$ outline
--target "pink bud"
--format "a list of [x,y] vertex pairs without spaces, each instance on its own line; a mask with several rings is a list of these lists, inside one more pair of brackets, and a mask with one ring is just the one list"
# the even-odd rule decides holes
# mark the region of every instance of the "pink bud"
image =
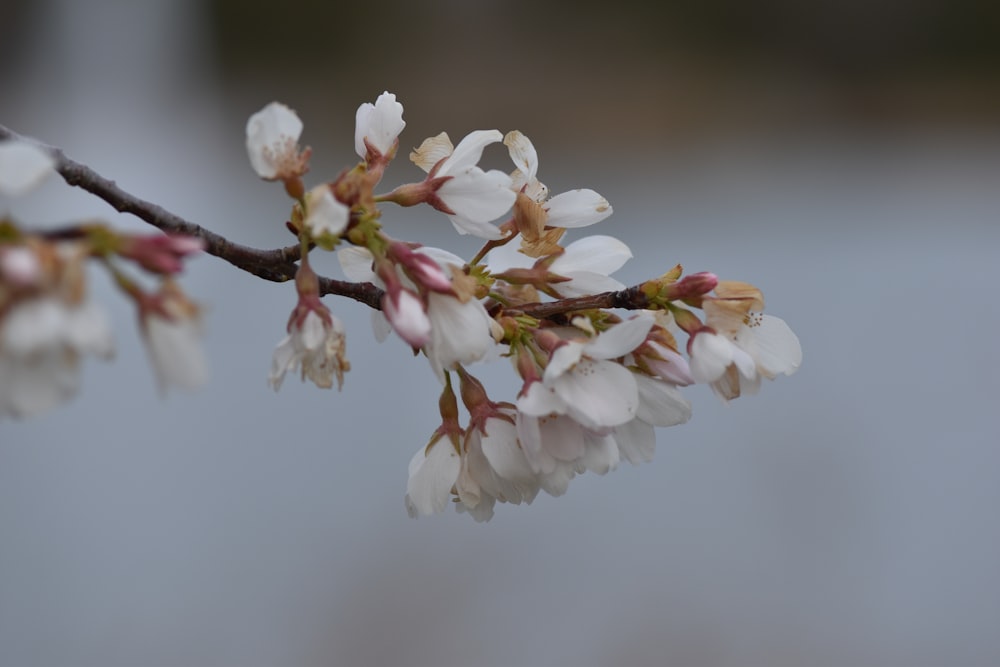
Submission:
[[170,275],[178,273],[184,268],[182,261],[184,257],[204,250],[204,241],[197,237],[178,235],[136,235],[123,238],[122,244],[118,251],[120,255],[136,262],[147,270],[159,274]]
[[715,274],[708,272],[701,272],[686,276],[679,281],[667,287],[666,299],[687,299],[702,296],[715,289],[718,283],[718,278]]
[[433,259],[425,255],[415,252],[404,243],[392,242],[388,249],[388,255],[397,262],[418,286],[430,291],[448,294],[454,294],[450,279]]
[[430,340],[431,324],[421,301],[413,292],[397,286],[389,288],[382,300],[382,310],[398,335],[414,348],[421,348]]

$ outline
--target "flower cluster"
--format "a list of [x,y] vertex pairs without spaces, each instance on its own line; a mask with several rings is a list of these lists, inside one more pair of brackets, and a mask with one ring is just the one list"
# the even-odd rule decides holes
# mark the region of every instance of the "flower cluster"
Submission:
[[[181,272],[185,258],[202,250],[202,241],[191,237],[118,233],[102,225],[90,223],[39,233],[29,233],[9,218],[0,218],[0,416],[27,417],[45,412],[71,397],[78,390],[80,358],[91,355],[108,360],[114,353],[114,341],[107,317],[100,305],[87,298],[87,262],[92,259],[108,270],[121,290],[136,303],[140,327],[160,387],[196,388],[207,380],[206,365],[200,347],[200,323],[197,306],[188,299],[172,277]],[[0,142],[0,193],[9,196],[22,196],[54,173],[58,164],[52,155],[31,143],[20,141]],[[142,289],[122,268],[126,262],[160,279],[159,290],[150,293]]]
[[[612,276],[633,256],[626,243],[608,234],[573,235],[612,216],[611,203],[592,189],[575,189],[553,195],[539,177],[539,157],[534,145],[521,131],[475,130],[454,144],[445,132],[424,140],[408,156],[425,174],[420,180],[378,190],[399,149],[404,109],[388,91],[357,109],[353,145],[359,161],[330,180],[306,186],[312,150],[300,144],[304,126],[295,111],[275,101],[251,116],[246,124],[246,148],[251,167],[262,180],[281,183],[292,204],[282,226],[296,237],[296,245],[271,251],[241,247],[185,221],[171,223],[144,202],[116,199],[127,194],[105,181],[90,190],[124,210],[147,210],[146,220],[171,233],[151,235],[120,233],[103,224],[83,223],[52,230],[30,231],[7,217],[0,218],[0,417],[38,415],[75,393],[82,357],[108,358],[115,351],[110,327],[101,307],[88,298],[87,266],[98,265],[136,306],[138,323],[159,387],[195,388],[207,380],[199,309],[176,281],[190,256],[206,250],[270,281],[294,280],[296,295],[282,338],[273,351],[268,383],[278,391],[289,371],[321,388],[342,387],[350,365],[346,355],[346,328],[323,301],[325,294],[350,295],[372,306],[372,328],[379,341],[393,333],[415,353],[425,357],[441,391],[438,402],[441,424],[411,459],[404,503],[412,517],[440,512],[450,504],[481,522],[492,517],[497,503],[531,503],[540,491],[561,496],[578,473],[606,474],[624,461],[637,464],[653,460],[657,428],[686,423],[692,412],[682,388],[704,383],[724,402],[759,391],[763,381],[796,372],[803,356],[798,339],[783,320],[765,313],[762,291],[747,283],[722,280],[709,271],[685,275],[680,265],[630,288]],[[21,196],[56,171],[79,185],[79,167],[57,151],[17,138],[0,141],[0,196]],[[458,233],[482,239],[481,248],[470,258],[392,236],[382,226],[382,206],[428,206],[444,215]],[[506,360],[516,375],[517,394],[496,398],[474,374],[476,363]],[[316,251],[335,251],[348,282],[317,276],[309,258]],[[486,150],[505,150],[513,166],[489,170],[479,165]],[[13,135],[0,126],[0,138]]]
[[[282,181],[294,201],[288,227],[299,239],[303,257],[296,280],[299,298],[288,324],[288,335],[274,351],[270,381],[277,390],[286,371],[297,367],[319,387],[330,387],[335,373],[340,384],[349,366],[344,355],[344,328],[320,301],[318,285],[307,260],[311,249],[336,250],[347,279],[380,289],[380,308],[373,312],[373,330],[381,341],[391,332],[426,358],[443,387],[439,402],[441,424],[411,459],[405,503],[411,517],[435,513],[451,504],[481,521],[491,518],[496,503],[531,503],[539,491],[561,496],[577,473],[606,474],[623,460],[636,464],[653,459],[656,428],[685,423],[692,411],[680,388],[696,383],[707,384],[724,402],[759,390],[761,380],[794,373],[801,362],[801,346],[784,321],[764,313],[762,292],[747,283],[720,280],[712,273],[683,274],[680,266],[630,289],[611,276],[633,255],[625,243],[608,235],[591,235],[566,242],[567,232],[601,222],[613,214],[609,201],[591,189],[577,189],[552,196],[538,177],[539,159],[533,143],[519,131],[476,130],[454,145],[445,132],[425,140],[409,156],[427,177],[380,194],[375,191],[396,153],[404,126],[402,105],[388,91],[356,112],[355,149],[362,161],[333,180],[306,191],[301,179],[308,169],[309,150],[298,146],[302,123],[289,108],[274,102],[252,117],[246,129],[249,161],[261,179]],[[483,248],[469,261],[443,250],[393,238],[381,228],[381,204],[426,205],[444,213],[457,232],[483,238]],[[508,358],[522,387],[510,401],[494,400],[470,370],[472,363]],[[485,149],[503,143],[514,166],[510,172],[479,167]]]

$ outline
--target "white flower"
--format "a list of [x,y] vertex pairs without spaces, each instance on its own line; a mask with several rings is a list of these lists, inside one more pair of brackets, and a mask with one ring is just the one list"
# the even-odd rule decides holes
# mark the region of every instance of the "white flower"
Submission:
[[513,420],[515,412],[509,409],[502,409],[500,415],[486,419],[482,429],[471,428],[466,440],[460,474],[455,485],[460,502],[456,505],[456,509],[467,512],[478,521],[485,521],[492,517],[494,504],[497,500],[514,504],[531,503],[539,491],[540,480],[533,470],[518,442],[517,430]]
[[532,383],[517,404],[519,411],[529,416],[542,417],[552,414],[567,415],[580,425],[596,432],[623,424],[635,418],[639,405],[638,390],[632,373],[619,363],[612,360],[626,355],[642,343],[653,324],[652,316],[641,315],[616,325],[588,342],[570,341],[555,349],[544,372],[542,381]]
[[28,417],[48,410],[75,394],[79,377],[79,359],[84,353],[110,359],[115,349],[112,334],[103,310],[92,302],[68,303],[51,296],[21,301],[8,310],[0,321],[0,416]]
[[702,307],[706,315],[706,328],[694,334],[688,342],[692,375],[696,381],[709,384],[717,395],[726,402],[744,393],[753,394],[759,389],[761,378],[773,379],[779,374],[792,375],[801,364],[802,352],[799,340],[783,320],[761,313],[764,306],[763,296],[757,288],[746,283],[720,280],[715,289],[716,297],[704,299]]
[[444,381],[444,371],[453,369],[457,363],[465,365],[482,359],[491,348],[496,344],[491,333],[492,320],[479,300],[471,299],[463,302],[451,295],[432,292],[428,294],[427,316],[430,321],[430,338],[424,348],[433,370],[440,380]]
[[721,398],[726,401],[739,396],[743,393],[750,394],[756,393],[760,385],[760,381],[753,358],[727,337],[708,330],[695,332],[689,343],[690,367],[692,375],[696,382],[710,385],[714,392]]
[[309,191],[306,196],[307,210],[304,224],[313,237],[319,237],[327,234],[335,237],[340,235],[346,227],[350,218],[350,208],[336,199],[328,185],[323,184]]
[[413,162],[429,173],[429,178],[442,180],[435,193],[439,203],[430,202],[447,214],[456,230],[462,234],[468,234],[487,239],[498,239],[502,237],[500,230],[490,223],[511,208],[517,195],[511,190],[511,180],[508,175],[497,170],[485,172],[477,166],[485,146],[501,141],[503,135],[497,130],[478,130],[470,133],[453,149],[446,133],[427,139],[409,156]]
[[346,345],[343,324],[331,313],[325,310],[326,319],[314,309],[309,309],[301,318],[293,316],[289,324],[289,334],[278,345],[274,351],[269,381],[275,391],[279,390],[286,372],[301,368],[301,376],[303,381],[307,378],[320,388],[332,388],[333,375],[337,375],[338,387],[342,386],[344,372],[351,369],[345,355]]
[[142,310],[141,323],[148,353],[161,391],[172,385],[187,390],[193,390],[205,384],[208,379],[207,364],[201,344],[203,331],[199,308],[186,297],[174,283],[167,281],[155,299],[159,308],[146,308]]
[[398,137],[406,125],[402,118],[403,107],[392,93],[385,92],[377,98],[375,103],[364,103],[359,106],[356,115],[355,142],[355,150],[362,159],[366,159],[368,150],[365,144],[365,140],[383,156],[390,156],[394,151]]
[[568,416],[562,415],[552,415],[537,417],[519,412],[517,419],[517,431],[524,455],[537,477],[540,487],[551,495],[558,496],[565,493],[571,480],[576,474],[589,470],[602,475],[617,467],[620,458],[617,446],[609,432],[595,431],[584,427]]
[[[385,339],[387,323],[412,347],[422,347],[439,379],[444,380],[444,371],[452,369],[456,364],[466,364],[479,360],[496,345],[492,332],[493,321],[480,301],[470,298],[463,302],[454,295],[432,291],[428,291],[426,311],[423,302],[407,287],[388,292],[383,300],[383,311],[373,315],[373,330],[380,341]],[[373,282],[383,288],[385,284],[371,268],[372,254],[364,248],[350,247],[338,252],[338,259],[345,274],[351,280],[362,282]],[[416,249],[415,253],[432,259],[446,274],[452,265],[461,267],[465,262],[454,254],[438,248],[424,246]],[[413,284],[404,276],[400,279],[407,285]]]
[[409,466],[409,474],[405,502],[410,518],[442,512],[448,504],[452,489],[458,478],[461,467],[461,459],[455,448],[447,437],[441,436],[426,447],[419,449],[411,460]]
[[0,193],[9,196],[19,196],[38,186],[42,181],[55,171],[56,163],[52,156],[35,145],[22,141],[2,141],[0,145]]
[[[548,267],[548,272],[570,279],[565,282],[552,283],[551,288],[562,297],[574,297],[624,289],[625,285],[609,276],[633,256],[628,246],[619,240],[609,236],[595,235],[580,239],[568,245],[563,252]],[[530,268],[536,260],[519,251],[512,242],[492,250],[487,254],[486,263],[492,273],[500,273],[511,268]]]
[[508,146],[510,155],[517,168],[512,175],[512,187],[517,192],[522,192],[535,202],[543,205],[547,213],[544,225],[550,227],[573,228],[588,226],[604,220],[614,212],[610,204],[603,196],[590,189],[578,189],[565,192],[548,199],[548,189],[536,177],[538,166],[537,152],[529,139],[517,130],[507,133],[503,143]]
[[253,168],[260,178],[267,180],[284,180],[298,177],[305,173],[308,167],[308,150],[301,152],[298,143],[304,125],[294,111],[279,102],[272,102],[249,118],[246,128],[246,145],[249,159]]

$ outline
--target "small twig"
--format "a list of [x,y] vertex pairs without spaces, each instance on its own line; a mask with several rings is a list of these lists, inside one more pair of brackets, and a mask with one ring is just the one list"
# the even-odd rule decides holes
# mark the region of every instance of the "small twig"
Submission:
[[551,302],[541,302],[522,305],[512,309],[535,318],[544,319],[569,312],[595,309],[618,308],[633,310],[646,309],[650,306],[648,299],[641,289],[641,285],[636,285],[622,290],[559,300]]

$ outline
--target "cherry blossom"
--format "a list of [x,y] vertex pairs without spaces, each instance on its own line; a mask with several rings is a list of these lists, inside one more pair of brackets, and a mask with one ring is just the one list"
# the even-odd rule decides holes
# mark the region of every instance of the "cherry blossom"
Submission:
[[[79,358],[88,354],[107,359],[114,355],[114,342],[105,313],[97,304],[83,298],[82,284],[74,284],[71,292],[51,291],[16,301],[0,316],[0,416],[29,417],[48,410],[74,395],[79,384]],[[66,261],[73,266],[82,260],[71,251],[61,253]],[[72,267],[65,272],[71,275],[78,272],[78,267]]]
[[22,141],[2,141],[0,145],[0,194],[11,196],[20,196],[35,188],[50,175],[55,172],[56,162],[49,153],[30,143]]
[[478,130],[470,133],[453,148],[447,134],[443,133],[424,141],[410,156],[411,160],[428,173],[428,180],[437,183],[434,196],[427,200],[429,204],[447,214],[456,230],[461,234],[468,234],[487,239],[500,239],[503,233],[490,222],[509,210],[516,197],[511,188],[511,178],[499,170],[484,171],[477,165],[486,146],[501,141],[504,136],[497,130]]
[[517,403],[519,411],[530,416],[541,417],[552,414],[567,415],[580,425],[595,431],[621,425],[635,418],[639,405],[639,397],[633,374],[620,364],[612,360],[626,355],[642,343],[653,324],[652,316],[640,315],[616,325],[587,342],[569,341],[555,349],[550,358],[541,382],[532,382]]
[[[553,282],[549,286],[552,292],[562,297],[572,297],[624,289],[624,284],[609,275],[622,267],[633,255],[628,246],[619,240],[609,236],[595,235],[580,239],[568,245],[547,267],[547,273],[566,278],[565,282]],[[498,274],[513,268],[530,268],[537,261],[520,251],[511,243],[489,251],[486,262],[492,272]]]
[[375,103],[364,103],[359,106],[356,115],[355,140],[355,150],[362,159],[369,158],[369,147],[375,150],[379,158],[386,157],[391,158],[395,152],[398,138],[406,124],[402,119],[403,107],[396,99],[395,95],[386,91],[378,97]]
[[300,177],[308,170],[309,149],[301,150],[298,143],[303,129],[303,124],[294,111],[279,102],[272,102],[249,118],[246,128],[246,147],[251,165],[260,178],[267,180],[290,180]]
[[140,306],[140,319],[146,345],[161,392],[169,386],[192,390],[204,385],[208,379],[207,365],[201,343],[203,331],[199,307],[185,296],[177,284],[172,281],[166,281],[157,295],[151,298],[148,303]]
[[293,320],[289,325],[289,333],[277,346],[273,355],[269,382],[276,391],[280,389],[286,372],[301,369],[301,380],[309,379],[319,388],[331,388],[336,374],[339,389],[343,383],[343,373],[349,369],[345,354],[345,337],[343,325],[332,313],[327,313],[328,320],[315,310],[309,310],[301,321]]
[[335,237],[341,234],[347,226],[350,218],[350,208],[336,199],[329,186],[324,184],[310,190],[306,195],[306,213],[304,224],[314,238],[326,235]]

